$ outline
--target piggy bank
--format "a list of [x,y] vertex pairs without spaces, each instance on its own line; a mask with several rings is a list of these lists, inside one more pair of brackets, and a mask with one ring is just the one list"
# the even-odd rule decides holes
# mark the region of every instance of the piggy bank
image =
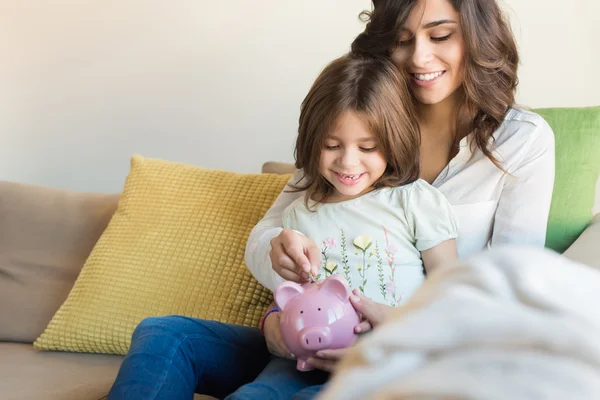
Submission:
[[279,284],[274,291],[274,299],[281,311],[281,329],[282,339],[289,349],[297,358],[297,369],[301,371],[307,371],[312,369],[307,362],[308,357],[314,356],[319,350],[344,348],[353,343],[357,337],[353,328],[360,322],[360,318],[349,300],[351,290],[345,278],[338,275],[333,275],[324,280],[300,285],[290,281]]

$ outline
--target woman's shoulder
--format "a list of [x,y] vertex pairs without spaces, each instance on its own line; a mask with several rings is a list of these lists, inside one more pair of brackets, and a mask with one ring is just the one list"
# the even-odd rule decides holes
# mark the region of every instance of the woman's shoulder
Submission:
[[544,118],[534,112],[520,108],[514,107],[509,110],[502,124],[494,134],[494,146],[498,154],[502,156],[504,166],[510,174],[521,165],[524,161],[534,159],[540,155],[553,153],[555,145],[553,130]]
[[493,134],[498,146],[507,141],[516,142],[520,142],[524,145],[535,141],[542,145],[544,144],[549,145],[553,143],[554,135],[552,129],[542,116],[532,111],[526,110],[522,108],[514,107],[509,109],[499,129]]
[[535,126],[542,126],[546,124],[545,120],[538,114],[530,110],[527,110],[516,106],[509,109],[504,119],[506,123],[514,122],[516,123],[521,122]]

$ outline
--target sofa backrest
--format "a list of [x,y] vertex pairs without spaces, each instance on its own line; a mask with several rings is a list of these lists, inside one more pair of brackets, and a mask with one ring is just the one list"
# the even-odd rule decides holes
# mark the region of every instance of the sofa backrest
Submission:
[[261,172],[264,173],[285,174],[289,174],[294,173],[295,169],[295,165],[291,163],[272,161],[268,161],[262,165],[262,169]]
[[0,341],[33,342],[42,332],[60,306],[64,302],[88,256],[115,211],[119,196],[115,195],[82,193],[0,181]]

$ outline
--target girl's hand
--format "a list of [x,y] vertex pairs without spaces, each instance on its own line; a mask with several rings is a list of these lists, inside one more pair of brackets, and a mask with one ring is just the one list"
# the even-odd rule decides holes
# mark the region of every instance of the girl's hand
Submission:
[[266,342],[269,352],[272,354],[282,358],[295,359],[295,356],[292,354],[283,341],[280,326],[280,312],[273,312],[268,315],[264,322],[263,329]]
[[316,243],[311,239],[292,230],[284,229],[280,234],[271,240],[271,249],[269,254],[271,261],[273,270],[284,279],[300,283],[308,281],[309,277],[308,273],[312,272],[313,276],[317,275],[319,271],[320,259],[320,251]]
[[386,320],[388,316],[395,308],[391,306],[374,302],[370,299],[362,294],[358,289],[354,289],[350,298],[351,303],[355,309],[365,320],[355,327],[355,333],[364,333],[382,324]]
[[329,372],[333,372],[339,361],[345,353],[347,349],[345,348],[343,349],[336,349],[324,350],[318,351],[316,357],[309,357],[307,361],[309,365],[315,368],[325,371]]

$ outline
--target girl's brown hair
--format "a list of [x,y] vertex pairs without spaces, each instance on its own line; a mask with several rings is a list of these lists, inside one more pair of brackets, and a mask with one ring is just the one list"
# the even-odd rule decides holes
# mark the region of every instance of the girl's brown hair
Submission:
[[[497,167],[502,168],[492,153],[493,138],[492,134],[500,127],[506,114],[515,101],[515,90],[518,83],[517,72],[519,57],[514,37],[509,24],[495,0],[448,0],[459,14],[466,47],[465,72],[462,87],[464,93],[462,102],[457,111],[456,137],[461,138],[473,132],[474,143]],[[389,57],[398,44],[400,32],[408,17],[419,0],[373,0],[373,11],[360,13],[368,20],[365,30],[353,42],[351,51],[357,54],[379,57]]]
[[333,187],[319,172],[320,158],[325,140],[335,129],[341,115],[349,111],[357,113],[364,121],[379,141],[378,145],[387,162],[387,167],[383,175],[375,184],[375,188],[404,185],[415,180],[419,177],[419,154],[420,136],[411,94],[406,80],[390,60],[380,57],[353,55],[346,55],[331,62],[317,78],[302,103],[299,121],[299,130],[295,148],[295,167],[303,170],[304,176],[296,185],[292,185],[292,191],[306,191],[306,204],[309,198],[318,201],[325,201],[333,192]]

